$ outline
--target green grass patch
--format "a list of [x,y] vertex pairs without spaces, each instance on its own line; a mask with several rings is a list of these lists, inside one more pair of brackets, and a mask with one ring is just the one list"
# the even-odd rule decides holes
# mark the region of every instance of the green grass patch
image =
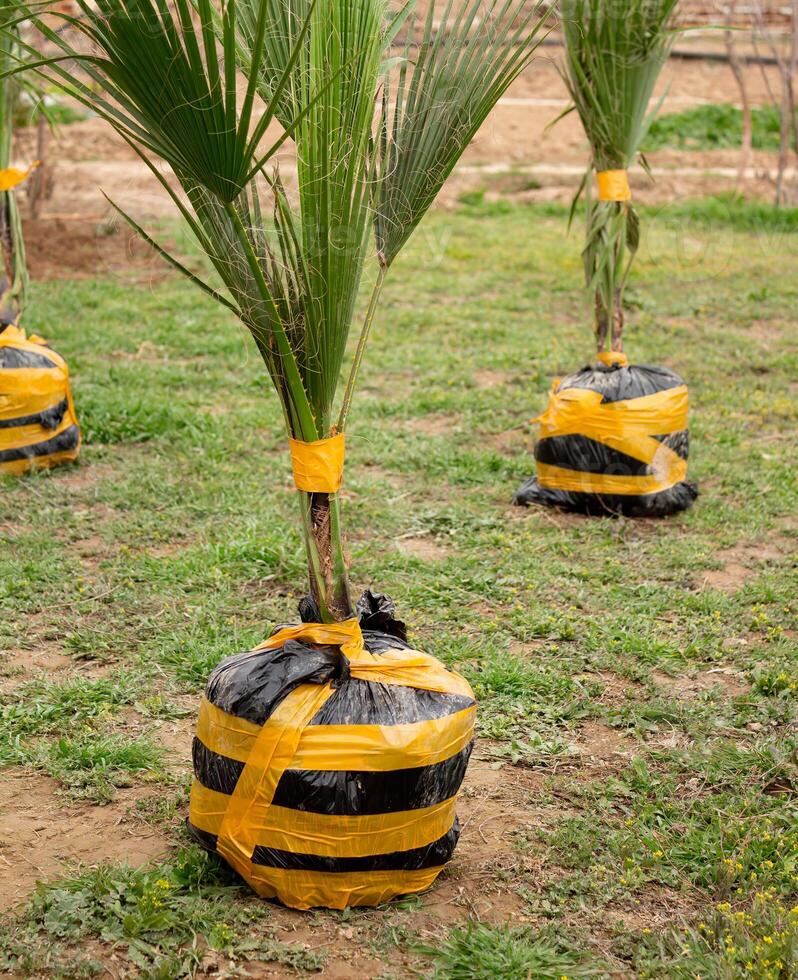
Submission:
[[472,924],[465,928],[453,930],[445,941],[438,946],[423,946],[419,950],[433,960],[434,968],[430,976],[437,980],[560,980],[564,977],[579,978],[595,976],[603,972],[597,965],[591,965],[583,955],[569,947],[558,937],[551,935],[539,935],[529,928],[493,927],[483,924]]
[[61,738],[50,744],[47,751],[38,759],[32,761],[60,783],[73,797],[89,799],[99,804],[113,799],[118,788],[135,785],[134,777],[138,775],[161,776],[162,772],[163,750],[145,738],[128,739],[123,736],[90,732],[74,738]]
[[[740,148],[742,140],[742,110],[730,104],[714,103],[695,107],[676,113],[661,114],[652,124],[644,144],[643,153],[662,149],[705,150]],[[765,106],[752,109],[752,146],[759,150],[778,150],[780,141],[780,121],[778,109],[774,106]]]
[[30,681],[22,685],[0,702],[0,730],[7,739],[15,739],[21,736],[69,733],[77,725],[109,717],[123,706],[133,704],[139,687],[132,674],[122,673],[113,678],[102,678],[93,681],[75,678],[62,684],[45,680]]
[[101,949],[122,951],[136,975],[154,978],[178,978],[194,976],[208,950],[247,960],[287,965],[301,972],[318,970],[325,958],[301,946],[275,941],[269,928],[270,907],[245,894],[218,861],[196,847],[180,851],[174,859],[143,870],[109,864],[40,888],[28,909],[22,931],[16,935],[0,932],[0,966],[19,975],[26,975],[89,976],[103,972],[99,959],[76,952],[76,944],[88,940],[101,944]]
[[798,974],[798,906],[788,907],[768,890],[763,890],[748,904],[726,902],[717,904],[697,927],[684,930],[667,930],[662,934],[647,933],[641,946],[632,952],[638,975],[645,980],[653,980],[664,975],[682,980],[694,980],[695,976],[712,977],[745,977],[760,980],[781,980]]

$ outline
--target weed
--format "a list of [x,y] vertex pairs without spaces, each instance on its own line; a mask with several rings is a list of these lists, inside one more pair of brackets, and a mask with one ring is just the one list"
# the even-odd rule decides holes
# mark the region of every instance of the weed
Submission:
[[574,978],[594,976],[602,972],[599,967],[552,935],[538,934],[527,928],[493,927],[483,924],[472,924],[465,928],[453,930],[440,945],[419,947],[419,951],[432,958],[435,964],[432,976],[437,980],[563,980],[563,977]]
[[[177,978],[194,976],[208,949],[239,958],[281,963],[303,971],[321,969],[323,958],[305,948],[275,941],[268,933],[269,906],[247,897],[217,859],[194,847],[178,852],[173,860],[144,869],[105,865],[53,884],[40,886],[29,907],[22,933],[24,940],[0,935],[0,965],[21,975],[34,973],[48,957],[62,976],[75,975],[64,971],[89,969],[84,960],[73,961],[71,946],[88,938],[121,951],[140,977]],[[232,896],[243,900],[231,904]]]

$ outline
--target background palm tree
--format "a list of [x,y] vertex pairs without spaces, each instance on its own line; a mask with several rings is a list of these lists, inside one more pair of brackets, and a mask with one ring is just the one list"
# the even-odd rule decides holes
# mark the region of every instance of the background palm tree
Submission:
[[[562,71],[574,108],[580,118],[591,149],[590,164],[572,205],[571,220],[581,196],[586,197],[586,238],[583,257],[586,284],[593,298],[598,364],[554,382],[546,412],[540,417],[536,475],[522,485],[513,498],[518,505],[541,504],[601,515],[664,516],[690,507],[698,492],[686,479],[689,448],[687,385],[669,369],[630,364],[623,352],[624,291],[640,240],[640,222],[632,202],[627,170],[635,159],[659,107],[650,103],[674,37],[673,16],[678,0],[563,0],[562,9],[565,55]],[[644,156],[639,159],[648,172]]]
[[[573,205],[586,193],[587,226],[583,257],[588,288],[595,293],[595,328],[599,353],[605,350],[609,339],[612,351],[621,351],[624,320],[623,293],[639,242],[639,218],[630,200],[607,201],[597,200],[591,184],[597,173],[627,171],[636,157],[660,105],[649,108],[656,83],[668,58],[675,35],[672,22],[678,0],[626,0],[622,3],[609,3],[604,0],[562,0],[562,18],[565,46],[563,76],[591,147],[591,162]],[[640,156],[641,164],[648,170],[645,158]]]

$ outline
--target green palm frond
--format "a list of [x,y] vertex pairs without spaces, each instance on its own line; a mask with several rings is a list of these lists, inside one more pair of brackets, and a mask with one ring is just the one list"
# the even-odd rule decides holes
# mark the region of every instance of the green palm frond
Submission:
[[[266,16],[267,27],[264,37],[264,55],[260,63],[257,79],[259,90],[262,96],[275,104],[276,117],[284,127],[288,127],[298,115],[303,85],[307,80],[307,43],[302,51],[303,57],[298,58],[291,74],[284,85],[284,69],[296,47],[303,26],[307,21],[311,5],[310,0],[265,0],[261,3],[254,0],[245,0],[238,5],[237,18],[237,34],[247,72],[251,71],[250,60],[257,34],[258,16],[264,12]],[[280,92],[275,100],[275,92]]]
[[[411,4],[401,4],[385,35],[389,42],[401,27],[406,27],[406,39],[395,80],[391,81],[389,59],[382,95],[382,108],[375,143],[377,170],[373,193],[374,227],[379,265],[379,272],[354,357],[339,418],[339,428],[344,426],[386,273],[415,230],[484,121],[511,84],[529,64],[543,37],[545,3],[523,0],[466,0],[456,9],[450,0],[439,20],[435,20],[433,3],[423,21],[416,17]],[[421,27],[421,40],[416,44],[416,31]]]
[[598,170],[627,169],[637,154],[653,118],[649,108],[657,81],[670,53],[673,37],[671,22],[678,0],[627,0],[623,4],[602,0],[562,0],[562,15],[566,49],[564,76],[571,97],[591,146],[594,167]]
[[[52,28],[34,8],[16,4],[60,54],[41,60],[32,45],[25,45],[30,59],[18,69],[44,71],[67,92],[111,123],[123,136],[147,152],[163,158],[179,178],[201,184],[222,200],[234,201],[251,177],[261,139],[275,114],[270,104],[255,122],[253,112],[257,87],[255,78],[249,79],[243,98],[237,95],[236,2],[225,3],[219,16],[221,29],[217,36],[217,13],[208,0],[199,0],[196,9],[186,0],[100,0],[92,4],[79,0],[80,17],[53,10],[52,15],[81,35],[92,53],[79,51],[68,32]],[[267,23],[262,19],[254,48],[259,60]],[[290,65],[285,66],[285,75],[290,77]]]
[[[627,170],[635,158],[659,107],[650,107],[656,83],[670,52],[673,39],[672,20],[678,0],[625,0],[624,4],[597,0],[562,0],[562,17],[566,52],[562,73],[591,147],[591,171]],[[587,231],[583,257],[587,287],[596,294],[596,330],[601,350],[612,327],[614,349],[620,349],[623,320],[622,301],[624,288],[639,244],[639,219],[635,210],[629,203],[599,202],[591,193],[590,171],[577,196],[587,193]]]
[[[439,20],[434,20],[434,4],[430,4],[424,22],[418,25],[414,13],[409,19],[404,54],[395,84],[385,83],[381,144],[381,172],[375,196],[377,246],[381,262],[389,266],[423,217],[474,136],[502,95],[529,63],[542,38],[544,4],[522,0],[467,0],[456,12],[450,0]],[[416,47],[416,26],[422,27],[422,38]]]

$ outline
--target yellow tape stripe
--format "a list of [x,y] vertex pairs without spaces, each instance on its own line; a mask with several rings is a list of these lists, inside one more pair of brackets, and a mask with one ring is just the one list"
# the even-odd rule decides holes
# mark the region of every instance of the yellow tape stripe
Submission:
[[[255,831],[243,850],[249,859],[257,845],[296,853],[332,857],[361,857],[414,849],[428,845],[448,833],[454,821],[456,801],[454,797],[434,806],[416,810],[358,816],[319,814],[257,802],[249,808],[248,823]],[[221,834],[233,797],[206,788],[195,779],[191,792],[191,822],[200,829],[210,834]]]
[[0,376],[0,415],[0,421],[7,423],[16,419],[39,414],[56,407],[67,397],[63,388],[39,392],[21,391],[11,393],[2,383],[2,377]]
[[0,170],[0,192],[6,192],[13,189],[21,183],[40,165],[40,161],[36,160],[24,171],[11,167]]
[[284,628],[260,645],[256,650],[272,650],[281,647],[290,639],[302,642],[339,646],[349,662],[351,675],[356,678],[375,683],[393,684],[448,694],[459,694],[473,699],[474,695],[467,681],[460,675],[446,669],[439,661],[427,654],[408,649],[390,650],[378,656],[365,650],[360,625],[356,618],[345,622],[332,624],[320,624],[304,623]]
[[333,692],[331,685],[306,684],[298,687],[283,700],[262,728],[253,745],[252,750],[231,797],[218,832],[217,850],[238,871],[240,863],[249,860],[260,837],[272,819],[272,799],[283,773],[291,764],[304,728]]
[[0,473],[13,476],[19,476],[36,469],[47,469],[63,463],[72,462],[78,458],[79,446],[74,449],[55,453],[46,456],[42,456],[10,462],[0,463]]
[[[307,726],[303,733],[289,768],[314,771],[393,771],[397,769],[422,767],[442,762],[461,751],[473,738],[476,710],[474,706],[441,718],[409,724],[388,726],[364,725],[360,726],[334,725]],[[246,764],[261,727],[230,715],[203,699],[200,708],[197,736],[209,750]]]
[[393,871],[330,873],[288,870],[250,864],[243,875],[259,896],[266,898],[276,898],[293,908],[308,909],[320,906],[337,909],[361,905],[376,906],[399,895],[423,892],[430,887],[443,869],[438,867],[414,871]]
[[247,762],[254,743],[261,730],[261,726],[229,714],[223,711],[203,697],[200,704],[198,720],[197,735],[201,742],[211,751],[242,763]]
[[389,650],[379,656],[364,650],[350,660],[351,677],[373,683],[394,684],[439,693],[463,696],[475,700],[475,695],[467,680],[461,675],[449,670],[437,659],[419,651],[403,650]]
[[622,352],[608,351],[598,352],[597,358],[600,363],[610,367],[614,366],[629,367],[629,361],[627,355]]
[[192,824],[201,830],[211,834],[218,834],[230,801],[231,796],[206,788],[195,778],[192,783],[190,797],[190,820]]
[[678,463],[669,468],[669,475],[664,479],[658,476],[631,476],[596,474],[576,471],[540,463],[536,464],[539,484],[545,488],[572,492],[623,495],[642,495],[663,491],[684,480],[687,474],[687,462],[676,456]]
[[301,770],[350,771],[393,771],[397,769],[417,768],[442,762],[461,751],[472,740],[476,714],[475,706],[441,718],[411,724],[390,726],[355,726],[333,725],[308,727],[303,734],[292,767]]
[[14,395],[21,397],[28,395],[42,397],[60,392],[63,399],[68,383],[68,372],[65,367],[58,366],[50,368],[28,368],[0,369],[0,378],[4,395]]
[[604,404],[600,392],[584,389],[567,389],[552,394],[546,411],[541,418],[541,438],[579,434],[604,442],[610,438],[622,440],[631,436],[661,436],[686,429],[688,424],[689,396],[687,386],[683,385],[640,398]]
[[69,417],[68,411],[59,426],[55,429],[46,429],[37,423],[18,427],[0,428],[0,451],[26,448],[54,438],[75,424],[75,420]]
[[632,196],[628,176],[628,172],[624,169],[598,171],[596,175],[597,180],[599,201],[608,202],[625,202],[631,200]]

